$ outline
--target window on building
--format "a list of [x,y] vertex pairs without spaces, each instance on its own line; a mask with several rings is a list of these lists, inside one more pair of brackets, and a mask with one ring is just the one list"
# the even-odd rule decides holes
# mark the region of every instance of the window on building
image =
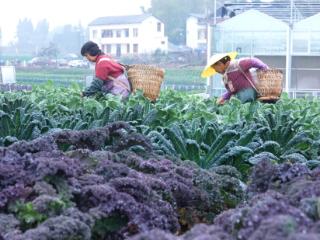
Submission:
[[103,44],[101,46],[102,51],[105,52],[106,52],[106,46],[107,45]]
[[207,33],[206,29],[199,29],[198,32],[198,40],[206,40],[207,38]]
[[110,54],[111,52],[111,44],[106,44],[106,53]]
[[116,56],[119,57],[121,56],[121,44],[117,44],[116,47]]
[[310,43],[310,51],[313,53],[320,53],[320,36],[318,32],[315,32],[311,34]]
[[206,50],[207,48],[207,44],[205,43],[199,43],[198,46],[199,49]]
[[292,41],[292,47],[293,53],[300,53],[309,54],[310,42],[310,34],[308,34],[308,32],[299,31],[295,31],[293,32]]
[[165,43],[165,41],[161,41],[161,44],[164,45]]
[[133,28],[133,37],[138,37],[138,28]]
[[101,35],[102,38],[112,38],[113,36],[113,31],[108,29],[104,30],[102,30]]
[[116,37],[119,38],[121,37],[121,30],[116,30]]
[[130,53],[130,44],[127,44],[127,53]]
[[133,44],[133,53],[138,53],[138,44]]
[[124,29],[125,37],[129,37],[129,29]]
[[94,39],[96,39],[98,34],[98,31],[97,30],[93,30],[92,33],[93,40]]
[[103,44],[101,48],[103,52],[110,54],[111,52],[111,44]]
[[159,21],[157,24],[157,32],[161,32],[161,23]]
[[292,43],[293,48],[293,52],[296,53],[308,53],[309,51],[308,52],[309,46],[309,40],[307,39],[301,39],[297,38],[299,39],[293,39],[293,43]]

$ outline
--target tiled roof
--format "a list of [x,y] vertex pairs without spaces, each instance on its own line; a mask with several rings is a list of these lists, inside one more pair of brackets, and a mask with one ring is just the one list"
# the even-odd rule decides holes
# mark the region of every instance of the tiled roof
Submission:
[[114,25],[127,24],[131,24],[140,23],[149,17],[153,15],[150,14],[143,14],[139,15],[133,15],[119,16],[115,16],[101,17],[94,20],[89,24],[89,26],[106,25]]

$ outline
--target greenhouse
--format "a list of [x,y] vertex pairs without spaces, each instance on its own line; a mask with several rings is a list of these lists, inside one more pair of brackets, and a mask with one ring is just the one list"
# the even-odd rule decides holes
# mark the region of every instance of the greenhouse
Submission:
[[[280,1],[253,3],[229,1],[223,5],[229,7],[230,11],[236,15],[231,18],[220,18],[216,15],[216,23],[212,25],[214,16],[211,15],[209,34],[212,34],[210,47],[211,51],[210,55],[215,52],[220,52],[237,51],[243,56],[257,56],[264,60],[272,66],[282,69],[285,73],[284,89],[293,97],[308,95],[318,96],[320,87],[319,68],[318,58],[320,55],[320,28],[318,23],[320,19],[319,11],[320,5],[317,1],[286,1],[286,4]],[[213,81],[210,88],[213,88],[213,93],[219,90],[223,86],[217,81]]]

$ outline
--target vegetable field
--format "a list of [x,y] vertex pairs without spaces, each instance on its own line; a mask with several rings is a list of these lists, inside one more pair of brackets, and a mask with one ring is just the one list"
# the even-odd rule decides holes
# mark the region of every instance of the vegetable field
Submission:
[[203,99],[198,96],[169,90],[163,92],[155,103],[146,100],[140,92],[132,96],[125,102],[114,96],[97,96],[93,98],[80,98],[80,85],[73,84],[68,88],[60,88],[51,83],[33,88],[31,92],[0,92],[0,239],[13,240],[98,240],[105,239],[119,240],[123,239],[138,240],[191,240],[216,239],[220,240],[297,239],[320,239],[320,104],[319,100],[289,99],[285,95],[275,104],[263,104],[259,102],[241,104],[236,98],[221,106],[216,105],[215,99]]
[[[89,69],[69,68],[49,68],[47,69],[19,68],[16,70],[17,78],[17,82],[25,84],[33,84],[46,83],[47,81],[51,81],[57,86],[69,86],[75,83],[79,84],[80,86],[84,86],[86,76],[90,76],[94,75],[93,70]],[[191,67],[187,68],[180,69],[176,68],[170,68],[166,69],[165,77],[164,81],[164,85],[168,87],[176,87],[180,90],[192,90],[192,88],[203,90],[205,87],[205,81],[207,80],[201,78],[200,75],[201,67]]]

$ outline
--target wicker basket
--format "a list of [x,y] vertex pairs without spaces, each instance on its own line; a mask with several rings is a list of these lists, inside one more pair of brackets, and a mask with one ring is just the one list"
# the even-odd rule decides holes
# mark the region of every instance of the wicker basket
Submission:
[[281,70],[277,69],[269,69],[267,70],[258,70],[257,72],[257,76],[258,80],[257,83],[257,89],[259,94],[258,99],[261,100],[275,100],[279,99],[282,92],[282,88],[283,74]]
[[134,92],[138,89],[142,90],[144,94],[144,96],[150,99],[151,100],[156,100],[158,97],[160,93],[161,84],[162,84],[164,77],[164,69],[159,68],[151,65],[135,64],[137,65],[131,65],[127,66],[127,70],[128,78],[131,83],[133,92]]

